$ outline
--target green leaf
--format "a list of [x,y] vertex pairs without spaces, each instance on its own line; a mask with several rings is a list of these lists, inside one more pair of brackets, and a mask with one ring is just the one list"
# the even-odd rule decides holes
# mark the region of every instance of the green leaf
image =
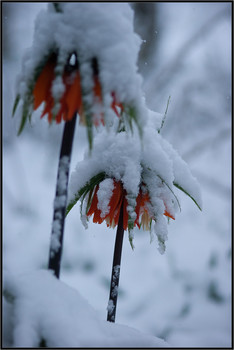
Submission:
[[128,234],[129,242],[131,246],[132,250],[134,250],[135,246],[134,248],[133,240],[133,236],[131,235],[131,231],[133,228],[134,227],[129,227],[129,224],[128,226]]
[[[94,187],[104,180],[106,176],[105,172],[101,172],[91,178],[76,194],[74,200],[73,200],[69,203],[68,204],[66,210],[66,215],[67,215],[80,198],[83,197],[82,202],[83,204],[83,201],[86,195],[91,191],[93,191]],[[91,202],[91,197],[89,197],[88,203],[90,206]]]
[[18,104],[20,100],[20,96],[21,95],[17,94],[13,107],[12,113],[12,117],[13,117],[17,108]]
[[181,190],[183,192],[192,199],[199,209],[202,211],[201,207],[199,205],[192,195],[189,194],[183,187],[178,184],[174,182],[174,184],[173,182],[174,186]]
[[[36,82],[40,74],[48,60],[54,60],[56,63],[57,57],[57,52],[55,48],[54,48],[50,50],[49,49],[49,53],[45,55],[36,67],[34,71],[33,76],[28,82],[27,89],[27,93],[25,97],[23,99],[24,101],[22,114],[21,121],[18,133],[19,136],[24,129],[27,119],[31,120],[31,114],[32,114],[30,110],[33,105],[33,90]],[[19,93],[16,97],[13,108],[13,109],[12,115],[13,117],[17,107],[20,100],[20,96]]]
[[18,135],[19,136],[24,128],[26,122],[29,117],[30,120],[31,116],[31,113],[29,111],[31,104],[31,102],[29,98],[24,102],[22,116],[20,126],[18,132],[17,136]]
[[169,96],[167,103],[166,109],[162,120],[161,125],[158,131],[158,133],[160,133],[165,121],[167,114],[170,101],[171,96]]
[[133,121],[134,121],[138,128],[139,134],[141,138],[143,133],[142,128],[139,123],[138,120],[137,112],[135,107],[133,106],[124,106],[125,113],[126,113],[128,118],[127,121],[129,125],[131,131],[133,131],[132,122]]
[[89,145],[90,152],[92,150],[93,142],[93,131],[92,120],[92,116],[87,110],[87,113],[85,113],[86,122],[87,134]]
[[181,207],[178,199],[174,192],[164,179],[159,175],[157,175],[160,179],[168,188],[172,193],[176,200],[180,210],[181,212]]

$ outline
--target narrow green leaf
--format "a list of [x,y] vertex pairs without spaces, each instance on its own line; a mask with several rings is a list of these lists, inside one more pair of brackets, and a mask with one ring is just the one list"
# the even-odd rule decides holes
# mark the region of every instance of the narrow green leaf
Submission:
[[181,212],[181,207],[178,199],[174,192],[164,179],[159,175],[157,175],[160,179],[168,188],[172,193],[176,200],[180,210]]
[[93,195],[94,187],[89,191],[89,197],[88,198],[86,210],[86,215],[91,205],[93,199]]
[[25,124],[27,120],[27,119],[31,117],[31,113],[29,113],[30,102],[31,101],[27,100],[24,102],[22,116],[20,126],[18,132],[17,136],[18,135],[19,136],[24,128]]
[[169,96],[167,103],[166,109],[162,120],[161,125],[158,131],[158,133],[160,133],[165,121],[167,114],[170,101],[171,96]]
[[74,200],[68,203],[70,204],[67,205],[66,212],[66,217],[67,215],[73,207],[77,202],[78,201],[80,197],[76,196]]
[[133,106],[128,106],[124,107],[126,113],[128,117],[128,123],[130,127],[131,131],[133,131],[132,122],[133,121],[134,121],[138,128],[139,134],[141,138],[143,133],[142,128],[139,123],[138,120],[136,108]]
[[90,117],[86,118],[87,124],[87,133],[89,145],[90,152],[92,150],[93,144],[93,133],[92,122],[90,122],[92,117],[88,116]]
[[133,243],[133,237],[131,233],[131,232],[133,228],[131,224],[129,228],[129,224],[128,226],[128,234],[129,242],[131,246],[131,247],[133,251],[135,247]]
[[13,104],[12,117],[13,117],[17,108],[18,104],[20,100],[20,96],[18,93],[15,99],[14,106]]
[[186,194],[187,196],[191,198],[200,210],[202,211],[201,207],[199,205],[195,199],[194,198],[194,197],[189,194],[183,187],[178,184],[174,182],[175,183],[173,183],[175,187],[176,187]]
[[73,200],[69,203],[68,204],[66,210],[66,215],[67,215],[80,198],[83,197],[82,201],[83,201],[85,197],[89,192],[93,190],[95,186],[105,179],[106,175],[105,172],[101,172],[94,176],[87,182],[85,186],[84,186],[79,190],[75,196],[74,200]]

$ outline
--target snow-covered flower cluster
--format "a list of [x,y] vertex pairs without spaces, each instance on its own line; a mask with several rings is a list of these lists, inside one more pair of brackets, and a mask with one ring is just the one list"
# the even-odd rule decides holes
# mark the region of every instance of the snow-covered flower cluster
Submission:
[[[87,128],[89,148],[95,145],[92,155],[86,154],[84,161],[78,164],[77,171],[72,175],[68,210],[81,198],[81,216],[85,226],[88,217],[94,214],[93,221],[100,223],[105,220],[108,226],[117,226],[120,212],[123,205],[123,224],[125,231],[128,227],[132,243],[132,230],[135,225],[151,231],[153,221],[155,222],[154,229],[157,235],[161,252],[165,251],[165,241],[167,237],[167,230],[164,216],[174,219],[179,206],[179,202],[173,190],[174,185],[182,190],[192,198],[200,208],[200,200],[198,186],[185,164],[171,146],[161,136],[160,131],[163,124],[161,117],[147,109],[141,87],[141,78],[137,71],[137,58],[141,40],[133,31],[133,12],[128,3],[49,3],[47,10],[40,13],[36,21],[33,45],[24,58],[22,73],[18,80],[18,91],[14,111],[21,99],[23,101],[22,118],[19,132],[21,132],[27,119],[31,117],[31,112],[44,103],[42,117],[47,114],[49,122],[55,119],[58,124],[62,120],[69,121],[78,113],[81,121]],[[101,127],[96,138],[93,142],[93,125]],[[140,133],[127,134],[128,129],[133,130],[136,124]],[[101,128],[104,124],[108,125],[107,129]]]
[[118,223],[121,206],[123,205],[123,228],[129,231],[130,242],[132,243],[133,233],[133,227],[137,226],[156,233],[161,254],[165,251],[165,241],[167,237],[167,225],[164,216],[174,219],[176,213],[180,207],[179,201],[174,191],[174,187],[181,189],[193,199],[200,209],[201,201],[198,183],[191,173],[187,165],[167,141],[159,134],[161,115],[148,110],[148,121],[143,130],[143,138],[141,139],[138,134],[130,135],[123,131],[119,132],[103,130],[94,138],[94,148],[92,154],[86,153],[83,161],[79,162],[71,176],[69,191],[67,213],[75,205],[77,201],[81,199],[81,218],[86,228],[88,217],[93,216],[93,222],[101,223],[105,220],[108,226],[115,227]]
[[125,126],[132,128],[132,122],[136,123],[140,132],[143,124],[145,109],[143,95],[141,89],[141,77],[137,72],[137,58],[141,40],[138,35],[133,32],[133,11],[127,3],[49,3],[47,11],[41,11],[36,20],[33,44],[24,57],[22,71],[18,78],[17,89],[18,93],[14,108],[14,112],[21,99],[23,103],[22,110],[22,117],[19,134],[24,127],[26,120],[31,117],[32,112],[44,102],[45,104],[42,116],[47,114],[49,122],[55,120],[59,123],[62,119],[68,121],[72,119],[75,113],[79,113],[81,123],[87,126],[89,141],[92,142],[92,125],[111,124],[116,115],[125,122]]
[[[53,267],[56,276],[59,277],[65,207],[67,203],[67,214],[80,199],[81,222],[87,227],[89,218],[93,215],[93,222],[98,223],[106,222],[107,226],[114,227],[122,223],[121,232],[128,229],[130,242],[133,248],[134,227],[149,231],[156,234],[160,253],[164,253],[167,236],[167,219],[174,219],[181,206],[175,192],[175,187],[183,191],[201,208],[201,201],[198,183],[191,173],[187,165],[167,141],[160,134],[164,118],[147,108],[141,87],[142,80],[137,71],[137,58],[141,40],[133,31],[133,12],[128,3],[101,3],[53,2],[48,4],[47,10],[40,13],[36,21],[33,45],[24,57],[22,71],[18,79],[17,92],[13,113],[21,102],[21,116],[20,133],[34,110],[45,104],[41,116],[47,115],[49,122],[75,121],[75,115],[79,115],[80,121],[87,129],[89,148],[71,176],[67,202],[67,181],[69,172],[72,137],[63,140],[69,150],[63,153],[61,148],[52,230],[49,269]],[[84,303],[75,293],[58,282],[47,272],[41,272],[34,276],[27,276],[20,279],[13,277],[6,281],[5,293],[8,307],[14,311],[16,322],[9,328],[14,329],[12,343],[26,346],[65,345],[75,346],[91,344],[87,331],[91,324],[99,330],[92,339],[105,346],[109,344],[110,335],[121,339],[122,330],[117,328],[113,331],[109,325],[99,323],[89,306],[85,307],[80,315],[80,305]],[[48,287],[48,293],[36,293],[37,286],[43,284]],[[114,278],[118,281],[120,269],[120,262],[114,266]],[[72,332],[64,334],[64,313],[66,323],[72,325]],[[71,305],[77,308],[75,323],[70,313]],[[111,285],[116,296],[118,292],[118,283]],[[93,125],[98,126],[97,135],[93,138]],[[110,298],[108,309],[116,307]],[[130,330],[125,335],[134,338],[134,333]],[[40,312],[34,312],[34,305],[39,306]],[[65,309],[61,308],[61,300],[65,300]],[[51,325],[56,328],[56,332],[51,332]],[[127,132],[138,128],[138,132]],[[104,340],[99,337],[103,332]],[[120,344],[114,338],[114,344]],[[145,344],[144,339],[138,345]],[[148,344],[156,344],[147,340]],[[43,322],[49,320],[45,326]]]

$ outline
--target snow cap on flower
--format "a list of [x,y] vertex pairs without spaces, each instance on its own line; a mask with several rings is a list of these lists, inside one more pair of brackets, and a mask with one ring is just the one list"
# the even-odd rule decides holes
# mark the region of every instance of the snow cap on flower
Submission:
[[127,128],[132,128],[132,121],[136,124],[141,132],[143,121],[146,117],[143,95],[141,89],[142,80],[137,71],[137,58],[141,41],[133,29],[133,11],[127,3],[50,3],[47,10],[41,11],[36,20],[33,44],[24,57],[22,72],[18,79],[18,93],[14,108],[14,112],[19,101],[23,100],[22,119],[19,132],[21,132],[27,119],[31,116],[32,112],[39,107],[41,103],[46,102],[41,116],[47,114],[50,122],[54,119],[59,123],[62,119],[70,120],[76,112],[80,114],[80,121],[87,126],[90,139],[92,135],[92,126],[111,122],[116,115],[122,118]]
[[179,157],[170,144],[163,139],[156,128],[152,128],[152,118],[159,118],[159,115],[149,112],[149,121],[145,127],[142,141],[136,133],[131,137],[125,132],[116,133],[103,130],[94,139],[95,146],[92,155],[86,154],[84,160],[78,163],[76,169],[71,176],[69,191],[67,213],[75,205],[77,201],[81,199],[81,215],[83,223],[87,224],[88,217],[93,216],[93,221],[100,224],[105,220],[108,226],[117,226],[121,204],[124,208],[124,230],[128,229],[132,241],[132,229],[136,226],[156,233],[158,240],[160,253],[165,251],[165,240],[167,240],[167,227],[165,217],[174,219],[176,213],[180,207],[179,201],[174,191],[175,186],[182,190],[192,198],[200,209],[200,195],[196,180],[190,172],[186,163]]

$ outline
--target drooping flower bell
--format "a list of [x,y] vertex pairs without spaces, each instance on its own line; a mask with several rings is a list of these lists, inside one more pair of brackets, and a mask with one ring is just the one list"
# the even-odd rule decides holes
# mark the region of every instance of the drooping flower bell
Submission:
[[[121,207],[123,211],[123,229],[129,231],[129,239],[132,246],[132,231],[134,227],[142,228],[145,231],[152,232],[152,223],[161,220],[161,213],[169,219],[175,220],[175,205],[167,205],[172,198],[164,195],[168,190],[159,179],[155,178],[155,185],[162,188],[160,198],[155,198],[155,193],[145,183],[141,182],[138,190],[135,196],[127,192],[122,181],[111,178],[105,172],[101,172],[90,179],[85,185],[77,191],[75,198],[69,201],[67,208],[67,213],[71,210],[78,200],[81,200],[81,218],[84,225],[87,226],[87,220],[92,217],[92,222],[100,224],[105,221],[107,226],[113,228],[117,226],[119,222]],[[157,235],[166,240],[166,234],[165,227],[161,227],[161,232],[157,232]]]
[[[94,148],[91,156],[86,154],[83,161],[79,162],[76,169],[71,175],[68,199],[67,214],[79,200],[81,219],[85,227],[91,216],[94,223],[101,223],[106,222],[107,226],[112,227],[116,226],[120,217],[121,207],[123,211],[123,228],[129,232],[130,243],[132,244],[133,230],[136,227],[150,232],[152,240],[154,231],[158,240],[160,253],[164,253],[167,236],[167,219],[175,219],[176,212],[181,209],[179,201],[174,188],[180,189],[191,198],[200,210],[201,202],[198,184],[186,164],[168,142],[162,138],[156,127],[154,130],[154,123],[159,115],[149,112],[149,121],[144,129],[143,140],[144,146],[143,148],[140,139],[135,133],[130,139],[126,132],[115,133],[104,130],[94,137]],[[161,125],[158,120],[156,125]]]
[[[113,119],[117,116],[126,129],[133,129],[133,121],[141,134],[142,130],[144,110],[145,106],[141,86],[141,78],[138,73],[136,63],[141,40],[133,31],[133,13],[128,4],[108,4],[103,7],[94,3],[52,3],[48,5],[48,10],[40,13],[36,21],[33,45],[28,51],[24,58],[22,72],[18,78],[18,91],[13,110],[13,116],[20,101],[22,102],[21,122],[19,128],[19,135],[24,128],[26,121],[31,119],[32,113],[44,103],[41,117],[48,116],[49,124],[53,121],[59,122],[64,121],[70,121],[77,112],[80,118],[80,123],[86,126],[90,148],[92,146],[93,132],[93,126],[106,125],[113,125]],[[115,14],[114,19],[111,13]],[[117,25],[121,21],[121,26]]]
[[[111,196],[107,205],[107,210],[103,213],[100,208],[101,208],[102,204],[101,202],[102,198],[99,198],[99,185],[96,185],[92,199],[89,207],[86,208],[87,213],[87,217],[93,216],[93,222],[100,224],[105,220],[108,227],[112,227],[113,228],[118,225],[120,213],[121,206],[123,205],[123,226],[124,230],[132,227],[132,221],[129,222],[129,215],[127,210],[128,204],[127,193],[123,186],[121,182],[114,179],[109,179],[112,183],[113,190]],[[153,219],[155,219],[151,209],[152,207],[150,200],[149,192],[146,190],[146,186],[143,183],[139,191],[136,201],[135,214],[136,218],[133,224],[134,228],[137,224],[138,228],[142,227],[144,231],[145,230],[150,231],[151,224]],[[164,215],[170,218],[175,219],[172,214],[165,210]]]
[[[90,116],[87,105],[83,102],[82,95],[82,88],[81,77],[79,69],[79,64],[76,53],[69,55],[63,70],[62,77],[59,74],[56,79],[56,72],[58,57],[57,53],[52,53],[48,59],[35,80],[32,84],[33,88],[30,96],[25,100],[24,107],[19,133],[23,130],[27,118],[31,118],[30,110],[37,110],[44,102],[44,108],[41,114],[41,118],[47,115],[50,124],[54,119],[59,124],[62,120],[66,121],[70,121],[77,112],[80,117],[80,124],[86,126],[90,129],[92,127],[92,123],[96,126],[105,124],[102,106],[102,89],[98,74],[98,63],[96,58],[92,58],[92,66],[93,72],[92,77],[93,81],[92,96],[92,104],[93,112],[91,116],[92,120],[89,119]],[[118,103],[114,92],[110,93],[112,98],[111,107],[118,118],[123,110],[123,106],[119,101]],[[19,101],[19,96],[17,96],[14,108],[15,110]],[[34,106],[30,106],[32,102]]]
[[[68,63],[65,65],[62,77],[63,86],[60,88],[64,91],[59,101],[57,112],[53,112],[56,107],[55,103],[56,101],[51,90],[59,89],[59,86],[56,87],[53,83],[56,75],[55,71],[56,67],[56,56],[51,54],[51,56],[41,72],[36,82],[33,90],[34,102],[34,111],[45,101],[45,106],[41,116],[48,115],[48,121],[51,122],[54,118],[58,124],[62,119],[65,121],[70,121],[77,112],[80,116],[80,123],[86,125],[85,115],[83,111],[84,108],[82,104],[82,88],[78,62],[76,54],[74,52],[68,59]],[[97,103],[101,105],[102,101],[102,91],[100,82],[98,76],[98,68],[93,68],[93,94],[94,104]],[[114,91],[112,94],[113,99],[111,107],[119,118],[120,114],[117,108],[122,109],[124,108],[121,104],[116,102]],[[94,120],[93,121],[96,127],[100,123],[104,124],[103,114],[93,116]],[[93,62],[93,67],[97,67],[97,61],[94,57]],[[71,62],[72,58],[74,62]]]

